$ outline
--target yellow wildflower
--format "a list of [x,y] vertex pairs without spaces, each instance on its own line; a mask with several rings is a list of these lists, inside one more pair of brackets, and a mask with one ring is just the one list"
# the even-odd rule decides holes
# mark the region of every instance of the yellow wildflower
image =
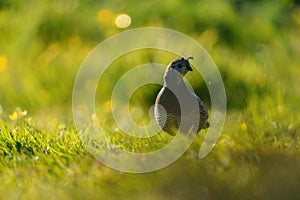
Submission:
[[107,9],[104,9],[100,10],[97,14],[97,20],[99,24],[108,24],[112,19],[113,14],[112,14],[111,10]]
[[15,121],[18,119],[18,115],[17,112],[12,113],[14,114],[9,115],[10,120]]
[[25,116],[28,114],[28,111],[26,110],[22,111],[21,111],[20,115]]
[[7,57],[5,56],[0,56],[0,72],[4,71],[6,69],[7,65]]
[[26,110],[22,110],[21,108],[17,107],[16,109],[16,113],[20,116],[25,117],[28,113],[28,111]]
[[104,104],[104,110],[106,113],[111,112],[111,105],[112,107],[111,101],[106,101]]
[[241,130],[246,131],[247,129],[247,125],[244,121],[241,125]]

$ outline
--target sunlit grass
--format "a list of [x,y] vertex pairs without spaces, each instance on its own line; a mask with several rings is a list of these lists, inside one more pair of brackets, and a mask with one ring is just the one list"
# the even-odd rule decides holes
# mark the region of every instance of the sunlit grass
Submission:
[[[299,70],[300,40],[299,3],[292,1],[212,1],[208,0],[196,1],[159,1],[139,2],[130,0],[122,3],[92,1],[86,2],[72,0],[68,1],[45,1],[41,2],[29,1],[25,4],[17,1],[4,1],[0,3],[0,182],[0,199],[7,199],[207,199],[300,199],[300,176],[299,172],[300,162],[300,109]],[[174,29],[188,35],[203,45],[219,68],[226,88],[228,110],[223,131],[212,152],[203,160],[198,159],[198,153],[205,135],[205,130],[199,133],[191,146],[179,160],[164,169],[151,173],[138,175],[118,172],[103,165],[88,152],[72,119],[72,88],[76,73],[84,59],[97,44],[112,35],[128,29],[153,25]],[[114,85],[121,76],[132,67],[151,62],[167,64],[177,56],[172,53],[148,49],[129,53],[119,58],[106,70],[98,85],[96,97],[97,119],[102,126],[112,148],[120,148],[133,152],[149,152],[159,149],[170,142],[174,138],[163,132],[147,139],[134,138],[122,132],[113,120],[111,113],[112,107],[111,96]],[[130,100],[130,112],[135,122],[141,125],[149,122],[148,110],[153,103],[160,86],[152,84],[138,89]],[[194,72],[185,76],[195,91],[204,101],[210,110],[209,94],[200,74]],[[116,22],[117,17],[126,12],[131,20],[126,19]]]
[[[256,113],[250,110],[252,116],[245,117],[239,113],[230,112],[222,135],[213,151],[203,160],[198,160],[198,152],[204,136],[202,132],[198,135],[192,145],[183,157],[167,168],[150,174],[140,175],[132,175],[115,171],[104,166],[88,153],[80,140],[76,130],[72,125],[67,125],[62,124],[55,127],[50,131],[37,128],[34,121],[29,117],[25,116],[9,123],[0,120],[1,138],[0,153],[2,157],[1,172],[1,188],[3,197],[8,195],[12,198],[20,192],[22,197],[28,198],[32,195],[47,198],[52,195],[64,198],[78,195],[83,199],[86,195],[95,198],[127,198],[139,196],[143,194],[157,199],[186,195],[193,197],[197,195],[212,195],[218,198],[226,198],[243,197],[245,191],[259,192],[248,194],[252,197],[266,195],[277,187],[282,187],[281,183],[282,179],[278,180],[269,180],[274,167],[277,166],[277,177],[289,176],[288,183],[296,184],[298,176],[292,176],[298,165],[299,145],[298,129],[292,126],[286,127],[282,124],[277,124],[271,120],[261,119]],[[112,143],[112,148],[120,147],[128,151],[137,152],[145,152],[161,148],[162,144],[170,141],[171,137],[166,134],[149,139],[142,140],[130,138],[118,130],[105,132]],[[295,188],[287,185],[284,192],[285,196],[289,196],[296,192]],[[138,187],[138,193],[131,193],[132,187]],[[190,190],[189,183],[193,185],[194,190]],[[94,190],[101,190],[95,194]],[[269,188],[272,181],[273,186]],[[45,192],[44,187],[48,188]],[[77,190],[81,191],[80,195]]]

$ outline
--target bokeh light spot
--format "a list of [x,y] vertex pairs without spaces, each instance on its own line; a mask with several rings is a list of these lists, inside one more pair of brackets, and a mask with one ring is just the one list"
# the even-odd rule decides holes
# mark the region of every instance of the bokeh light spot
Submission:
[[129,15],[125,14],[122,14],[120,15],[116,18],[115,23],[118,28],[124,28],[128,27],[131,23],[131,17]]

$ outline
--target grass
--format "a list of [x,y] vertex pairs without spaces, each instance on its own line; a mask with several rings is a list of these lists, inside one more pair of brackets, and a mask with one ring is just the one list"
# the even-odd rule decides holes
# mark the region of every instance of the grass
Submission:
[[[300,173],[300,122],[299,59],[300,9],[298,1],[176,1],[152,1],[147,3],[130,0],[121,4],[104,1],[45,1],[41,2],[29,1],[25,4],[18,1],[0,1],[0,195],[0,199],[7,199],[300,199]],[[228,110],[223,131],[213,151],[204,159],[198,159],[198,153],[206,131],[200,132],[184,155],[170,166],[151,173],[133,174],[116,171],[105,166],[90,154],[79,138],[77,129],[72,119],[72,89],[77,70],[84,59],[97,44],[110,36],[123,30],[116,27],[112,20],[121,13],[127,13],[132,19],[132,23],[127,29],[148,26],[158,26],[174,29],[188,35],[203,45],[216,63],[221,73],[226,89]],[[167,63],[176,56],[167,52],[151,50],[140,50],[123,56],[113,63],[100,80],[96,98],[99,121],[104,125],[105,135],[116,145],[131,152],[149,152],[160,148],[172,140],[171,136],[163,133],[150,138],[142,139],[130,137],[119,131],[110,114],[110,97],[114,85],[122,74],[134,66],[148,62]],[[150,120],[147,113],[159,89],[158,85],[148,85],[137,90],[130,101],[134,120],[141,124]],[[186,77],[196,92],[203,99],[206,106],[210,107],[209,94],[200,74],[190,73]],[[147,114],[140,114],[141,110]]]
[[[297,199],[299,195],[298,189],[299,183],[299,138],[295,139],[295,130],[287,130],[288,135],[282,136],[277,127],[270,127],[270,132],[259,132],[248,130],[249,124],[246,130],[235,125],[229,125],[224,131],[214,150],[203,160],[198,160],[197,155],[202,140],[199,136],[189,149],[180,159],[170,166],[161,170],[146,174],[132,174],[115,171],[103,165],[89,154],[81,143],[74,129],[62,126],[52,131],[39,130],[25,118],[12,126],[1,121],[1,196],[5,198],[9,197],[13,199],[18,198],[54,198],[74,199],[91,198],[108,199],[131,198],[168,199],[194,198],[239,199],[244,198],[248,199],[259,198]],[[131,148],[137,147],[137,151],[140,144],[136,143]],[[151,145],[155,145],[156,141],[152,141]]]

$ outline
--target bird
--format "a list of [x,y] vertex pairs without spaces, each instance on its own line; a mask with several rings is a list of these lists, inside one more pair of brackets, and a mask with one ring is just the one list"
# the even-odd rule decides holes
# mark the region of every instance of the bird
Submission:
[[186,57],[180,56],[180,57],[170,62],[170,64],[168,65],[163,78],[164,80],[163,85],[156,98],[154,108],[154,113],[156,121],[161,129],[174,137],[177,133],[179,131],[184,134],[188,134],[192,132],[196,134],[201,130],[209,127],[208,116],[209,118],[208,112],[204,104],[198,96],[192,91],[188,88],[183,78],[188,72],[193,71],[190,65],[189,60],[194,58],[192,56]]

